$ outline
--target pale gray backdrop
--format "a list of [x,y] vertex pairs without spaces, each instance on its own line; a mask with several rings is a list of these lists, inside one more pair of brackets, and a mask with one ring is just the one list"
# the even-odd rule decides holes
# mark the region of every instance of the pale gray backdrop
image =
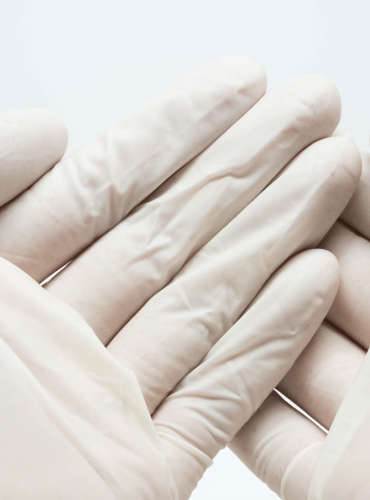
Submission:
[[[247,55],[261,62],[267,71],[270,87],[292,75],[312,73],[325,75],[335,81],[342,95],[343,110],[341,127],[351,133],[361,147],[368,148],[370,128],[369,90],[370,86],[369,54],[370,40],[369,20],[370,8],[367,0],[338,1],[332,0],[188,0],[184,2],[173,0],[125,0],[11,0],[2,2],[0,13],[1,110],[41,107],[50,108],[66,122],[70,135],[69,152],[73,151],[110,122],[141,104],[181,76],[210,60],[226,55]],[[272,500],[278,498],[243,467],[244,466],[226,449],[217,457],[214,467],[209,470],[193,495],[191,500]]]

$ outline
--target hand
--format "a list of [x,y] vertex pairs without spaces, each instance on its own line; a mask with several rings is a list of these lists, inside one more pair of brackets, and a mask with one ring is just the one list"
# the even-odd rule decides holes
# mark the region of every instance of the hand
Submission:
[[233,440],[231,447],[244,462],[276,492],[285,500],[316,499],[334,500],[362,499],[367,500],[370,490],[368,444],[370,439],[369,432],[369,357],[366,353],[370,346],[369,322],[370,318],[367,304],[370,298],[368,285],[370,269],[370,217],[369,204],[370,182],[370,153],[362,151],[362,174],[358,188],[342,215],[340,221],[334,225],[320,245],[334,254],[340,263],[341,277],[339,291],[326,320],[292,368],[277,388],[326,429],[330,429],[329,435],[291,407],[276,393],[271,394],[255,415]]
[[[303,77],[290,80],[268,93],[252,108],[264,90],[264,76],[258,65],[245,59],[218,61],[199,71],[137,113],[111,127],[97,139],[63,161],[20,196],[3,208],[0,215],[0,249],[2,254],[41,281],[105,232],[47,285],[47,289],[78,310],[105,344],[110,341],[107,353],[77,313],[45,293],[17,269],[5,263],[3,274],[21,290],[29,290],[23,302],[4,286],[4,340],[23,364],[21,388],[32,378],[43,412],[52,413],[67,439],[60,446],[68,449],[78,475],[71,473],[72,489],[91,474],[91,492],[112,491],[145,498],[145,475],[152,495],[158,487],[163,499],[177,490],[186,499],[212,457],[250,416],[292,363],[323,317],[335,292],[336,269],[331,257],[322,252],[307,252],[286,265],[252,307],[250,303],[273,272],[292,254],[317,243],[333,223],[355,189],[360,170],[357,149],[347,140],[335,138],[310,143],[332,133],[339,118],[339,100],[334,86],[320,77]],[[284,324],[278,335],[286,339],[286,328],[299,333],[283,342],[267,341],[260,350],[253,344],[254,332],[268,332],[273,324]],[[138,403],[131,420],[126,424],[128,407],[120,408],[128,393],[115,393],[124,381]],[[8,297],[12,297],[22,312],[15,329],[10,327]],[[253,331],[243,335],[230,328],[249,305],[248,313],[236,325],[254,325]],[[34,450],[31,457],[25,453],[27,467],[43,470],[38,464],[49,463],[45,453],[36,460]],[[158,438],[135,381],[126,369],[133,369],[163,444]],[[269,315],[261,314],[265,297],[275,297],[277,307]],[[116,434],[112,444],[105,436],[116,418],[116,404],[120,407]],[[97,381],[91,389],[89,381],[112,369],[113,382]],[[240,120],[200,155],[201,151],[226,128],[250,108]],[[137,468],[120,466],[130,457],[137,456]],[[286,279],[293,282],[285,297],[280,291]],[[33,333],[24,339],[23,317]],[[120,450],[109,449],[119,438],[124,439]],[[86,356],[86,347],[90,341],[96,356]],[[209,401],[209,394],[223,403],[216,408]],[[215,345],[200,367],[186,376]],[[236,357],[235,363],[219,363],[232,355]],[[132,431],[118,434],[124,422]],[[288,162],[287,168],[275,181],[270,182]],[[249,369],[259,378],[250,384]],[[147,462],[155,464],[149,480]],[[40,415],[40,408],[31,408],[28,413]],[[304,309],[306,322],[296,321]],[[234,377],[223,375],[227,366]],[[177,416],[179,409],[186,418],[184,422]],[[286,317],[295,318],[292,324],[286,322]],[[297,283],[290,277],[303,276]],[[240,383],[235,388],[235,372]]]

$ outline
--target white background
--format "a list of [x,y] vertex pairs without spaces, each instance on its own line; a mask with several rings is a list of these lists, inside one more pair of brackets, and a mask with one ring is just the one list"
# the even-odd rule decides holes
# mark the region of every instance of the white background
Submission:
[[[370,8],[367,0],[303,0],[205,0],[169,1],[67,0],[3,0],[0,16],[1,107],[3,111],[34,107],[45,107],[53,110],[66,122],[70,136],[69,151],[73,151],[110,122],[141,104],[184,74],[209,61],[224,55],[247,55],[261,62],[267,71],[270,87],[284,79],[297,74],[313,73],[328,76],[337,84],[342,96],[343,110],[341,127],[346,129],[362,147],[368,147],[370,128],[369,92],[370,88],[369,28]],[[272,500],[278,497],[245,469],[243,465],[227,450],[220,454],[192,496],[192,500]]]

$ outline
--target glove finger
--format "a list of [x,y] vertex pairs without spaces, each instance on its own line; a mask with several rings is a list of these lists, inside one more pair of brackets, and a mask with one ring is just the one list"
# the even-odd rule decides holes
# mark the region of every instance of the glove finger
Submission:
[[276,392],[272,392],[248,422],[237,433],[228,446],[248,468],[272,490],[284,500],[307,500],[310,483],[316,463],[327,434],[311,421],[282,399]]
[[267,188],[242,212],[187,263],[174,281],[151,299],[144,306],[109,344],[108,349],[117,360],[135,372],[149,408],[151,412],[184,376],[201,361],[211,347],[238,318],[273,272],[291,255],[302,249],[316,245],[337,217],[354,190],[359,174],[358,152],[352,142],[338,138],[329,138],[312,145],[295,158],[283,174]]
[[366,500],[369,496],[370,485],[369,466],[370,418],[370,355],[367,354],[359,371],[344,398],[320,453],[313,475],[309,491],[309,500],[345,500],[350,499]]
[[278,389],[325,428],[329,429],[339,408],[365,357],[365,351],[350,339],[339,332],[332,326],[324,322],[312,340],[288,373],[280,383]]
[[[282,392],[330,431],[316,465],[309,498],[317,500],[324,498],[331,499],[366,498],[361,496],[360,492],[368,494],[369,489],[368,474],[368,445],[370,438],[370,412],[369,359],[364,350],[350,339],[324,323],[278,387]],[[294,466],[295,477],[305,467],[304,456]],[[288,481],[298,485],[297,477]]]
[[[315,469],[315,496],[309,498],[321,499],[320,492],[327,480],[328,464],[339,463],[340,477],[346,482],[339,489],[327,490],[325,498],[355,498],[356,485],[361,486],[361,477],[355,480],[356,473],[365,471],[357,461],[360,455],[362,463],[368,463],[366,452],[355,442],[350,445],[356,448],[356,453],[351,455],[349,464],[341,446],[346,436],[345,447],[355,434],[350,428],[350,423],[353,418],[352,411],[341,419],[341,425],[336,424],[338,411],[342,412],[342,402],[352,389],[357,374],[365,359],[365,351],[351,340],[324,322],[278,386],[279,390],[329,431],[330,437],[337,426],[335,437],[330,439],[330,448],[327,452],[327,441],[322,449],[325,433],[317,428],[313,423],[285,405],[283,413],[273,409],[261,414],[256,414],[237,435],[229,446],[243,462],[285,500],[307,500],[309,487]],[[360,403],[352,400],[350,408],[355,412],[357,423],[361,407]],[[366,429],[362,428],[362,442],[366,442]],[[334,485],[341,482],[336,470]],[[325,449],[324,462],[320,454]]]
[[[370,357],[359,346],[330,327],[323,325],[277,388],[282,391],[309,414],[330,430],[323,446],[306,445],[302,451],[292,462],[284,476],[282,491],[286,492],[281,496],[286,499],[335,500],[346,500],[350,498],[367,499],[369,489],[368,444],[370,440]],[[297,494],[303,480],[304,492]]]
[[62,121],[50,111],[41,109],[28,109],[16,111],[0,113],[0,206],[4,205],[26,189],[57,163],[62,157],[65,152],[67,144],[67,131]]
[[324,239],[320,245],[337,255],[341,268],[341,282],[338,295],[328,315],[330,321],[366,349],[370,348],[370,335],[368,327],[370,320],[368,305],[370,298],[368,287],[370,276],[370,231],[370,153],[361,150],[362,166],[362,172],[359,183],[354,194],[341,217],[343,224],[336,224]]
[[150,499],[177,500],[176,487],[165,455],[134,375],[116,362],[110,355],[78,313],[48,293],[26,274],[7,261],[0,259],[0,347],[1,400],[5,405],[0,414],[0,498],[22,499],[112,499],[145,500]]
[[190,74],[142,107],[114,123],[93,140],[61,162],[13,204],[2,211],[0,218],[0,254],[38,280],[43,280],[120,221],[129,211],[146,197],[165,180],[210,144],[255,104],[265,91],[265,75],[260,65],[250,59],[242,57],[234,57],[217,60]]
[[186,499],[204,473],[206,462],[201,463],[199,459],[200,452],[211,460],[232,439],[235,434],[252,415],[292,365],[294,361],[307,344],[322,321],[334,298],[339,282],[339,268],[336,260],[331,254],[318,250],[311,250],[295,256],[277,272],[262,290],[241,318],[215,345],[196,369],[185,377],[159,407],[152,417],[162,441],[180,494],[180,499]]
[[369,286],[370,274],[370,242],[362,236],[355,234],[352,230],[337,222],[319,245],[335,254],[341,266],[341,281],[337,296],[331,309],[328,314],[328,320],[366,349],[370,348],[370,333],[369,329],[370,319],[370,311],[368,305],[370,301],[370,290]]
[[332,132],[338,118],[339,104],[337,93],[331,82],[320,77],[298,77],[285,82],[268,93],[246,114],[207,150],[163,185],[147,202],[75,260],[46,286],[49,291],[64,300],[81,313],[105,345],[146,301],[162,288],[200,248],[257,196],[285,164],[309,143]]

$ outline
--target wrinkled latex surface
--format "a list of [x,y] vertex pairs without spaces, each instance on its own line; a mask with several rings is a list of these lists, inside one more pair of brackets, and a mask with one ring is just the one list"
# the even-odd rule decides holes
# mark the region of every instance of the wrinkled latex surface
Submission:
[[[215,142],[186,166],[177,172],[124,220],[71,263],[65,270],[46,286],[49,291],[64,300],[81,313],[105,345],[149,299],[165,285],[198,250],[250,203],[273,178],[301,149],[330,132],[337,118],[337,96],[330,84],[315,77],[302,77],[289,80],[268,92],[260,101]],[[320,155],[331,154],[323,152],[335,148],[327,143]],[[345,149],[341,139],[337,139],[338,147]],[[107,262],[115,262],[115,266],[107,266]]]
[[[42,281],[115,225],[164,181],[215,140],[256,103],[265,92],[266,78],[260,65],[251,59],[232,57],[214,61],[189,74],[137,110],[119,119],[87,144],[61,161],[48,173],[10,205],[3,207],[0,216],[0,254],[17,265],[37,280]],[[16,156],[17,147],[11,147],[12,156]]]
[[251,415],[308,342],[333,300],[337,287],[337,264],[330,254],[322,251],[310,251],[296,257],[282,268],[255,300],[246,313],[208,355],[200,366],[186,378],[156,412],[152,422],[134,374],[114,360],[81,317],[71,308],[38,286],[31,278],[8,262],[1,260],[0,367],[2,374],[1,395],[3,406],[0,418],[1,428],[0,483],[1,498],[18,500],[30,498],[117,499],[187,498],[215,454],[224,446],[244,420]]

